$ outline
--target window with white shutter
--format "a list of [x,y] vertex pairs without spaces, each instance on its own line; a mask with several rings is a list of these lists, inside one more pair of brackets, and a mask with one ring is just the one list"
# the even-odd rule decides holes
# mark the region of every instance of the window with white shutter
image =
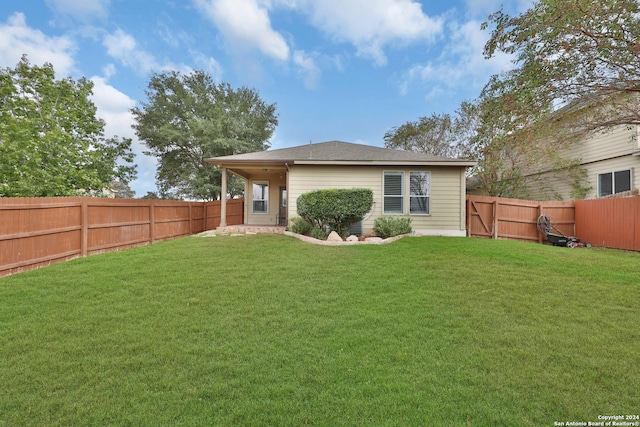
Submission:
[[384,205],[383,210],[384,214],[404,214],[404,173],[402,172],[388,171],[390,172],[384,172]]

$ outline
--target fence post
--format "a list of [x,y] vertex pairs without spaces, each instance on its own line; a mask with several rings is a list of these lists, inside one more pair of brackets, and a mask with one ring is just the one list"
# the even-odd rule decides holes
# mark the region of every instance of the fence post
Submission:
[[85,197],[82,199],[81,206],[81,256],[86,257],[88,253],[88,203]]
[[[541,244],[543,243],[543,237],[542,233],[538,229],[537,223],[537,219],[536,218],[536,228],[538,235],[538,243]],[[543,213],[542,204],[538,204],[538,216],[536,217],[539,218]]]
[[465,215],[466,225],[465,223],[466,229],[466,235],[467,237],[471,237],[470,224],[470,205],[469,196],[467,195],[465,199]]
[[149,239],[151,244],[153,244],[155,240],[155,211],[154,206],[155,208],[155,200],[152,200],[149,205]]
[[497,217],[498,207],[498,202],[496,198],[493,203],[493,216],[492,220],[493,234],[493,239],[498,239],[498,221]]

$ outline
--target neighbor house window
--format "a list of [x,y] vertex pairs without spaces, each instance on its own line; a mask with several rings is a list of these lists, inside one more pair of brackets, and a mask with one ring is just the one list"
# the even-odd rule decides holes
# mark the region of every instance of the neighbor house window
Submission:
[[383,210],[384,214],[400,214],[404,213],[404,172],[384,172],[384,195]]
[[598,196],[601,197],[631,190],[631,170],[620,171],[600,174],[598,176]]
[[269,188],[268,183],[264,182],[253,182],[253,213],[268,213],[268,202]]
[[430,172],[410,172],[410,214],[430,214],[430,208],[429,201],[430,197]]

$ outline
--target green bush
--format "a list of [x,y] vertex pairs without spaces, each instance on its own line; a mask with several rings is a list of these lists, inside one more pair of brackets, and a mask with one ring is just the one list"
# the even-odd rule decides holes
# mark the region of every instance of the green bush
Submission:
[[327,235],[327,233],[323,230],[317,227],[312,227],[309,233],[308,234],[312,237],[317,239],[322,240],[326,239]]
[[384,238],[392,237],[398,235],[411,233],[412,229],[411,225],[412,219],[408,217],[403,217],[383,216],[377,218],[374,223],[374,233],[378,236]]
[[353,189],[334,189],[318,190],[303,194],[297,198],[297,213],[309,223],[322,230],[329,228],[335,231],[341,236],[345,236],[350,226],[355,223],[362,220],[365,214],[370,211],[373,201],[373,194],[372,190],[363,188],[355,188]]
[[290,231],[294,233],[305,235],[310,233],[313,227],[314,226],[301,217],[295,217],[291,219]]

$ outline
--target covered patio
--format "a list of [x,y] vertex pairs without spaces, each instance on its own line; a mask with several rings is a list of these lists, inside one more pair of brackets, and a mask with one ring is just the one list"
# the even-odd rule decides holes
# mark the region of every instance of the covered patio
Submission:
[[[278,232],[281,228],[283,232],[288,220],[287,198],[288,178],[288,167],[286,162],[278,161],[254,161],[248,160],[236,161],[231,159],[218,163],[212,163],[220,168],[222,173],[221,194],[228,194],[228,173],[239,177],[245,182],[245,194],[246,206],[244,214],[244,228],[261,226],[261,231],[271,228],[268,232]],[[221,209],[220,228],[227,227],[226,208],[227,200],[222,196],[221,201]]]

